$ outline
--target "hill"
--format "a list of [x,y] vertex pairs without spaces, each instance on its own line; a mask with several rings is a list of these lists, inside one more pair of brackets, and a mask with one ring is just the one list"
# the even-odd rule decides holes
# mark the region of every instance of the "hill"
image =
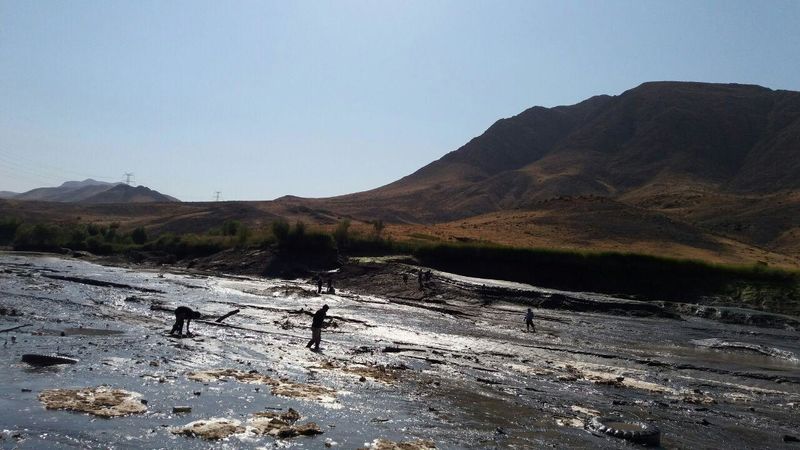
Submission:
[[84,203],[138,203],[161,202],[178,202],[179,200],[173,197],[165,195],[144,186],[133,187],[125,184],[119,184],[111,188],[95,194],[82,200]]
[[77,202],[100,203],[135,202],[148,202],[179,201],[174,198],[142,186],[136,188],[120,183],[110,183],[89,179],[81,181],[67,181],[56,187],[37,188],[20,194],[10,193],[0,198],[7,198],[17,200],[24,200],[54,202]]

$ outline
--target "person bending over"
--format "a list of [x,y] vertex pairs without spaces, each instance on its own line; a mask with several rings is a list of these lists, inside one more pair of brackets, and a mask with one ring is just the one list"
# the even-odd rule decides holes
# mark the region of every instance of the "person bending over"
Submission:
[[201,314],[199,312],[195,311],[188,307],[184,306],[179,306],[175,311],[175,322],[170,332],[170,336],[177,332],[178,336],[182,336],[184,321],[186,322],[186,336],[190,335],[189,326],[191,320],[201,318]]

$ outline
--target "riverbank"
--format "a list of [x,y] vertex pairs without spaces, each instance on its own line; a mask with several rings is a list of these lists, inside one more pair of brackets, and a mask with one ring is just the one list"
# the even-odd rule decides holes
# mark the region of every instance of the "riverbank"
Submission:
[[[288,280],[206,274],[97,265],[77,259],[16,254],[0,255],[1,306],[18,310],[16,316],[0,316],[2,329],[32,323],[4,337],[0,406],[5,439],[22,448],[103,448],[122,441],[133,447],[206,448],[210,445],[201,434],[179,431],[198,421],[228,433],[217,445],[241,448],[272,446],[359,448],[383,438],[396,442],[432,442],[438,448],[530,448],[550,445],[575,448],[623,448],[624,440],[594,434],[587,428],[594,416],[611,416],[623,421],[644,421],[660,428],[664,447],[761,446],[781,447],[784,435],[792,436],[800,397],[797,357],[800,347],[796,331],[727,324],[692,316],[679,319],[531,306],[535,314],[536,333],[526,333],[522,318],[528,304],[520,304],[520,292],[537,301],[559,292],[528,293],[526,286],[499,280],[469,278],[433,270],[422,290],[413,276],[405,283],[401,274],[416,268],[403,260],[382,258],[357,261],[334,272],[336,294],[317,294],[311,279]],[[46,390],[101,387],[132,392],[147,402],[145,411],[99,421],[86,414],[46,408],[40,397]],[[282,438],[258,431],[266,413],[288,414],[289,407],[299,413],[295,428],[314,422],[323,434]],[[183,303],[213,318],[192,323],[193,338],[178,339],[165,336],[173,319],[168,311]],[[307,351],[309,313],[326,303],[334,323],[324,331],[322,353]],[[77,364],[41,370],[20,362],[22,354],[55,352],[77,359]],[[615,299],[568,291],[564,297],[600,303]],[[218,325],[212,319],[235,308],[241,311]]]

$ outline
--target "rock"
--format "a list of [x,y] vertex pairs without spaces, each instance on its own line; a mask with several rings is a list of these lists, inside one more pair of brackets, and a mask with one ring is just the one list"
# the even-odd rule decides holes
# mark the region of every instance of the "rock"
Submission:
[[366,377],[362,376],[359,379],[360,382],[366,382]]
[[48,409],[58,409],[76,411],[107,418],[145,412],[147,408],[139,399],[139,393],[105,387],[101,387],[77,389],[54,389],[42,391],[38,397],[41,403]]
[[192,393],[194,394],[192,395],[199,396],[201,395],[201,391],[196,391]]
[[21,392],[26,393],[32,392],[32,390],[27,388],[23,388],[22,387]]
[[158,367],[160,365],[158,361],[157,361],[154,360],[149,362],[149,365],[153,367]]
[[173,406],[172,411],[174,413],[191,413],[192,409],[190,406]]
[[786,434],[782,437],[783,442],[800,442],[800,438],[798,438],[794,436]]

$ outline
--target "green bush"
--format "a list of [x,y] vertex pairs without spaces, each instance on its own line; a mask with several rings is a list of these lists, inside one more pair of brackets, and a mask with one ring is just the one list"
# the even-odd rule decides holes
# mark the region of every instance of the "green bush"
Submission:
[[58,251],[64,246],[65,242],[61,228],[56,225],[42,224],[31,225],[23,225],[18,227],[13,244],[15,250],[47,251]]
[[132,231],[131,236],[132,241],[136,244],[141,245],[147,242],[148,237],[146,231],[143,227],[138,227]]
[[0,245],[7,245],[13,242],[18,229],[22,223],[17,218],[6,218],[0,221]]

